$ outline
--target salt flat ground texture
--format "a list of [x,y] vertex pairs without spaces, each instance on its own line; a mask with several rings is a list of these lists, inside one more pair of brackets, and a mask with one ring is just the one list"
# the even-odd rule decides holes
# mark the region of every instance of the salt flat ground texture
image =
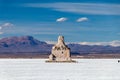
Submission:
[[45,59],[0,59],[0,80],[120,80],[120,63],[117,62],[118,59],[75,59],[79,62],[77,63],[45,63]]

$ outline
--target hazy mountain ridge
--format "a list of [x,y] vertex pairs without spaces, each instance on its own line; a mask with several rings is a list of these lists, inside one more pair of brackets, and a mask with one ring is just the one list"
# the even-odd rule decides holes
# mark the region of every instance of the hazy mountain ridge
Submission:
[[16,37],[4,38],[0,40],[0,53],[6,52],[4,53],[8,52],[9,53],[15,53],[19,52],[23,53],[26,52],[24,53],[28,52],[32,53],[32,52],[36,53],[34,52],[39,52],[46,53],[47,52],[48,53],[51,47],[51,46],[46,43],[47,42],[39,41],[35,39],[31,36],[24,36],[20,37]]
[[87,45],[73,44],[68,44],[68,45],[71,49],[72,53],[85,54],[93,53],[91,54],[96,53],[104,54],[105,52],[105,54],[108,53],[120,53],[120,47],[107,46],[95,45],[90,46],[92,45]]
[[[0,39],[0,53],[22,53],[20,54],[25,53],[38,53],[43,54],[52,52],[51,51],[51,47],[52,49],[53,44],[47,44],[46,42],[37,40],[38,39],[35,39],[31,36],[24,36],[20,37],[12,37]],[[71,48],[71,53],[74,54],[82,54],[97,53],[103,54],[106,53],[120,53],[120,46],[117,47],[109,46],[93,45],[86,45],[74,44],[72,43],[67,45]]]

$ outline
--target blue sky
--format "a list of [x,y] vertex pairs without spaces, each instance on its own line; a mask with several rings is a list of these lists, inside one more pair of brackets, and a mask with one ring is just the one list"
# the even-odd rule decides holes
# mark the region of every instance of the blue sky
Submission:
[[118,0],[99,0],[101,1],[93,0],[25,0],[0,0],[0,38],[12,36],[19,36],[30,35],[42,41],[56,41],[58,36],[61,35],[65,36],[65,40],[68,42],[105,42],[109,41],[120,40],[120,1]]

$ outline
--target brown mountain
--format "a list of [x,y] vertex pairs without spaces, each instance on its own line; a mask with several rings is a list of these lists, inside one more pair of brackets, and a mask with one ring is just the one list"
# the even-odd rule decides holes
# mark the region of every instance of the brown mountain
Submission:
[[42,53],[49,53],[50,49],[51,49],[51,45],[49,45],[45,42],[41,41],[39,41],[35,39],[31,36],[24,36],[20,37],[14,37],[4,38],[0,40],[0,53],[39,53],[37,52]]

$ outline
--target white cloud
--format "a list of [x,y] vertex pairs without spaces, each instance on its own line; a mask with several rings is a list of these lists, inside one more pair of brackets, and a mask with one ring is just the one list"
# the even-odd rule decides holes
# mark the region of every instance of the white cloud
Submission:
[[4,23],[4,24],[0,26],[4,27],[9,27],[13,26],[13,24],[8,22],[9,23]]
[[63,22],[67,20],[67,18],[63,17],[59,18],[55,21],[58,22]]
[[0,34],[3,34],[3,32],[0,32]]
[[0,27],[0,31],[2,29],[1,25]]
[[109,43],[111,44],[109,45],[114,46],[120,46],[120,41],[118,40],[116,40]]
[[88,18],[87,17],[83,17],[76,20],[78,22],[88,21]]
[[48,8],[52,10],[63,12],[68,12],[77,13],[80,14],[78,13],[83,14],[93,14],[97,15],[95,14],[100,15],[120,15],[120,5],[118,4],[112,4],[108,3],[110,4],[107,4],[103,3],[105,4],[99,3],[27,3],[29,4],[24,4],[21,6],[25,7],[29,7],[42,8],[40,7],[44,8]]
[[84,45],[108,45],[110,43],[108,42],[79,42],[79,44]]
[[4,28],[5,27],[10,27],[15,26],[11,23],[7,22],[8,23],[2,23],[4,24],[0,25],[0,30]]
[[[14,26],[13,24],[8,22],[7,23],[4,23],[0,25],[0,34],[3,34],[5,31],[7,31],[6,29],[3,28],[7,28],[8,29],[8,27],[11,27]],[[3,30],[2,30],[3,29]],[[2,31],[2,32],[1,32]]]
[[113,40],[115,41],[107,42],[79,42],[79,44],[84,45],[99,45],[108,46],[106,45],[114,46],[115,47],[120,46],[120,41],[118,40]]
[[48,44],[56,44],[58,42],[54,41],[44,41]]

